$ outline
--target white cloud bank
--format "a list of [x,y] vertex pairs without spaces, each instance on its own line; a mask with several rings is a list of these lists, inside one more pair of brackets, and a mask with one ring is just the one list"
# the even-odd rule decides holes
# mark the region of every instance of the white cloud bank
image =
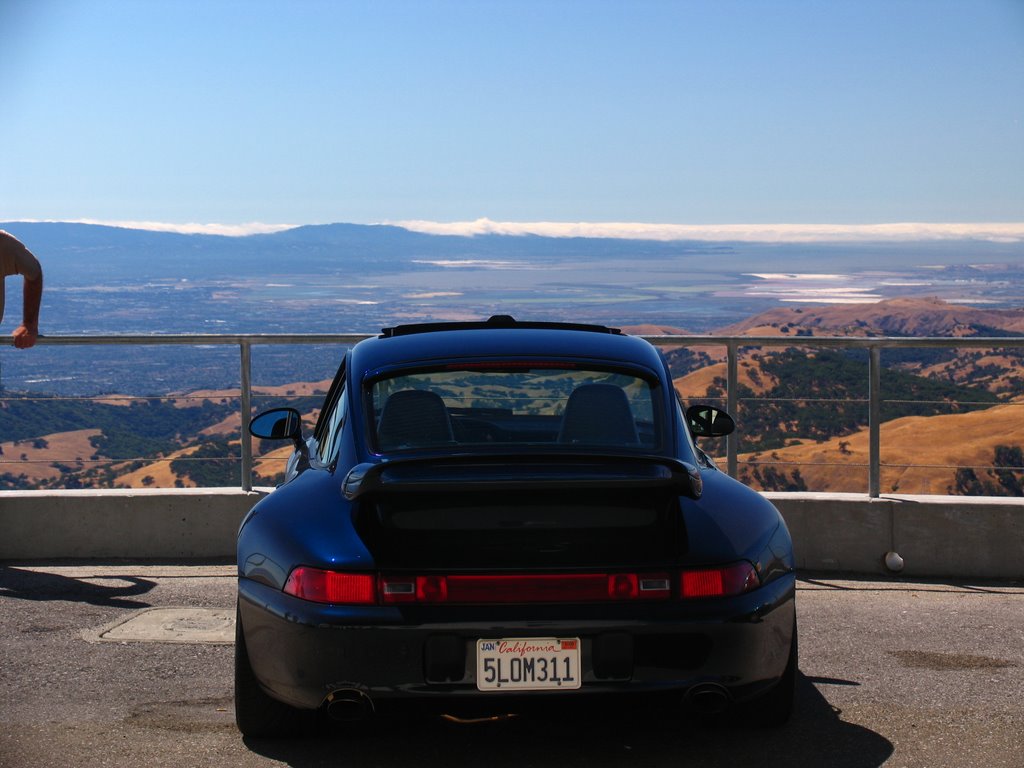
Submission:
[[741,224],[707,225],[656,224],[617,222],[599,223],[576,222],[497,222],[484,218],[473,221],[444,223],[416,220],[394,221],[389,224],[424,233],[466,236],[490,234],[639,239],[666,241],[683,240],[767,242],[853,242],[977,239],[1012,243],[1024,241],[1024,222],[988,223],[903,223],[844,225],[820,224]]
[[[912,241],[968,239],[1010,243],[1024,242],[1024,222],[964,223],[899,223],[850,225],[834,224],[737,224],[703,225],[614,222],[499,222],[483,218],[474,221],[440,222],[421,220],[386,221],[382,223],[428,234],[466,236],[494,234],[520,236],[529,235],[565,238],[576,237],[626,239],[765,242],[776,243]],[[197,223],[182,224],[148,221],[120,221],[81,219],[68,222],[173,233],[219,235],[232,237],[280,232],[300,226],[293,224],[271,224],[255,222],[241,224]]]
[[294,224],[269,224],[256,222],[240,224],[198,223],[186,223],[182,224],[147,221],[118,221],[87,219],[79,219],[63,222],[68,223],[86,224],[119,228],[185,234],[195,234],[218,235],[234,237],[258,234],[268,234],[295,228]]

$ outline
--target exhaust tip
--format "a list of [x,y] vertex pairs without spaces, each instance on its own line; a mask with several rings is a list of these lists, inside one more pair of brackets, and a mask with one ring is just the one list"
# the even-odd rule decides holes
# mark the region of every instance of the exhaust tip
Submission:
[[725,712],[731,704],[731,696],[725,687],[715,683],[702,683],[691,688],[686,692],[685,701],[688,707],[694,711],[704,714],[716,715]]
[[374,706],[371,698],[364,693],[356,689],[342,689],[331,693],[326,698],[324,703],[328,716],[333,720],[339,722],[353,722],[366,719],[374,714]]

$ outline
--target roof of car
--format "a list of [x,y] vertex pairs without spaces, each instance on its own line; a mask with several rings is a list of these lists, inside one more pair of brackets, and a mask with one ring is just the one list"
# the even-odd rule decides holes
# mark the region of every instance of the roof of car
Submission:
[[509,315],[494,315],[485,321],[448,321],[400,325],[382,329],[381,337],[386,338],[405,335],[455,330],[491,330],[499,328],[508,329],[533,329],[572,330],[621,335],[620,329],[591,324],[539,321],[519,321]]
[[620,364],[642,365],[656,371],[661,368],[660,357],[654,347],[641,338],[622,334],[619,330],[598,325],[546,322],[521,322],[507,316],[497,316],[487,321],[463,323],[430,323],[400,326],[385,329],[380,336],[360,342],[353,350],[353,367],[365,373],[387,366],[407,364],[428,364],[454,359],[481,358],[518,358],[525,357],[582,358]]

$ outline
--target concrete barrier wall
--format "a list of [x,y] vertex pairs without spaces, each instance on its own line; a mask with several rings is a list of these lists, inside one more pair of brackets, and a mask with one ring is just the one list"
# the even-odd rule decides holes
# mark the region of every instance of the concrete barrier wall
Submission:
[[[905,560],[903,575],[968,578],[1024,579],[1024,499],[971,498],[939,496],[889,496],[874,500],[859,494],[768,493],[787,521],[794,540],[798,567],[802,570],[874,574],[885,573],[884,556],[894,550]],[[0,491],[0,559],[17,561],[74,558],[139,559],[208,559],[233,557],[236,530],[244,514],[268,489],[245,492],[239,489]]]
[[219,488],[213,489],[14,491],[0,492],[0,559],[32,560],[61,558],[210,559],[234,556],[236,534],[242,517],[265,493]]
[[889,551],[898,553],[904,561],[903,575],[912,576],[1024,579],[1024,498],[1010,498],[937,496],[889,496],[873,499],[857,494],[791,493],[766,493],[785,518],[793,538],[798,569],[860,573],[887,573],[883,559]]

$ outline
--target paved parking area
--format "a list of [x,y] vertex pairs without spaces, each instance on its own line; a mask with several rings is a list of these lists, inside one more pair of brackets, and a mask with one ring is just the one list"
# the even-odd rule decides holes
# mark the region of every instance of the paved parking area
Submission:
[[479,723],[460,723],[432,717],[381,720],[327,731],[317,737],[293,742],[243,741],[233,724],[231,643],[225,637],[234,611],[234,569],[228,565],[137,565],[76,563],[0,566],[0,767],[67,766],[392,766],[396,768],[486,764],[491,768],[534,766],[792,766],[1023,766],[1024,758],[1024,584],[929,583],[804,576],[799,583],[801,658],[797,717],[777,732],[745,728],[743,723],[713,724],[650,712],[571,712],[559,720],[532,714]]

